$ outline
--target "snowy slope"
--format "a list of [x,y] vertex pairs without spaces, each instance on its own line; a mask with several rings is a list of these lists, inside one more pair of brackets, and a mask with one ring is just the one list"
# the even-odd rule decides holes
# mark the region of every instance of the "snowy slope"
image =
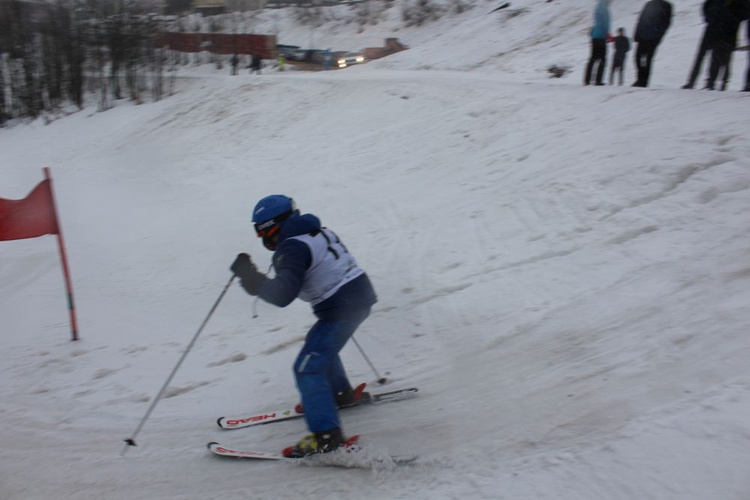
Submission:
[[[681,91],[700,35],[699,1],[675,2],[675,20],[656,58],[652,89],[581,87],[591,4],[580,1],[513,3],[522,12],[487,15],[489,2],[421,28],[402,28],[395,11],[382,24],[357,33],[356,26],[339,21],[315,32],[334,47],[361,48],[397,35],[411,50],[346,71],[232,76],[207,66],[182,69],[176,96],[140,107],[123,102],[103,114],[87,109],[46,126],[36,123],[0,130],[1,197],[22,199],[41,178],[41,167],[51,167],[69,253],[82,339],[71,343],[54,237],[0,243],[0,356],[0,496],[4,499],[277,498],[740,499],[750,498],[750,259],[750,154],[748,94],[739,93],[746,54],[738,53],[730,92]],[[284,192],[337,231],[373,280],[381,300],[356,338],[392,388],[417,385],[421,394],[408,402],[351,410],[342,415],[347,434],[361,433],[371,449],[422,455],[414,467],[376,472],[221,460],[209,455],[204,444],[211,440],[276,452],[305,434],[302,420],[225,433],[214,426],[216,417],[289,405],[298,401],[290,368],[312,316],[303,302],[282,310],[260,303],[254,320],[252,298],[233,285],[138,438],[139,445],[120,458],[122,439],[129,437],[230,277],[228,267],[237,252],[248,251],[263,269],[271,260],[251,230],[250,209],[260,196]],[[287,43],[304,43],[307,36],[273,11],[253,21]],[[374,374],[353,344],[342,352],[352,379],[376,386]],[[632,31],[640,5],[620,0],[612,3],[613,22]],[[550,80],[545,69],[552,64],[572,65],[572,75]]]

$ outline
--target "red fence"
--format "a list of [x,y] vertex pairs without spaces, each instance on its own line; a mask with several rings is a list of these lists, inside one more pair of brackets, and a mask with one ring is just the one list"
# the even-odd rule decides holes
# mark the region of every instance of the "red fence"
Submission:
[[192,53],[205,51],[218,54],[258,54],[264,59],[273,59],[277,58],[276,35],[234,34],[219,34],[162,32],[157,34],[157,47],[165,47],[175,51]]

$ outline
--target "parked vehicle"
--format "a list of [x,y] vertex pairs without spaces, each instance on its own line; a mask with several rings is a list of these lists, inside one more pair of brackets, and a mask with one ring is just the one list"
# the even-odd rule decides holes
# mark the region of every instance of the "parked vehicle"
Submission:
[[288,59],[295,61],[306,61],[308,56],[308,50],[299,48],[295,49]]
[[344,68],[351,65],[363,63],[365,60],[364,55],[360,52],[348,52],[338,58],[337,62],[339,68]]
[[277,44],[277,50],[280,55],[287,59],[296,60],[294,57],[295,53],[300,50],[300,46]]

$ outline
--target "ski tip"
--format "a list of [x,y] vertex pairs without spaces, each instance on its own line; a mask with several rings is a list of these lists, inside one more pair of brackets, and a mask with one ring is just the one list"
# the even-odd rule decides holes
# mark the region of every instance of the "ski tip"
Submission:
[[351,436],[344,442],[343,446],[345,449],[355,445],[357,444],[360,437],[359,433]]
[[225,418],[226,417],[219,417],[216,422],[217,424],[220,428],[224,428],[223,422]]

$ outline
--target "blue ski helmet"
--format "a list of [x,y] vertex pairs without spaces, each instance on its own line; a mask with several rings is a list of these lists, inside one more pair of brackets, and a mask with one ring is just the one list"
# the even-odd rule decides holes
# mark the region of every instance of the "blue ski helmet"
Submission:
[[269,195],[260,200],[256,205],[253,211],[252,221],[254,225],[257,235],[263,239],[263,244],[270,250],[275,250],[277,242],[275,237],[277,236],[281,228],[281,223],[288,218],[299,213],[292,198],[282,195]]

